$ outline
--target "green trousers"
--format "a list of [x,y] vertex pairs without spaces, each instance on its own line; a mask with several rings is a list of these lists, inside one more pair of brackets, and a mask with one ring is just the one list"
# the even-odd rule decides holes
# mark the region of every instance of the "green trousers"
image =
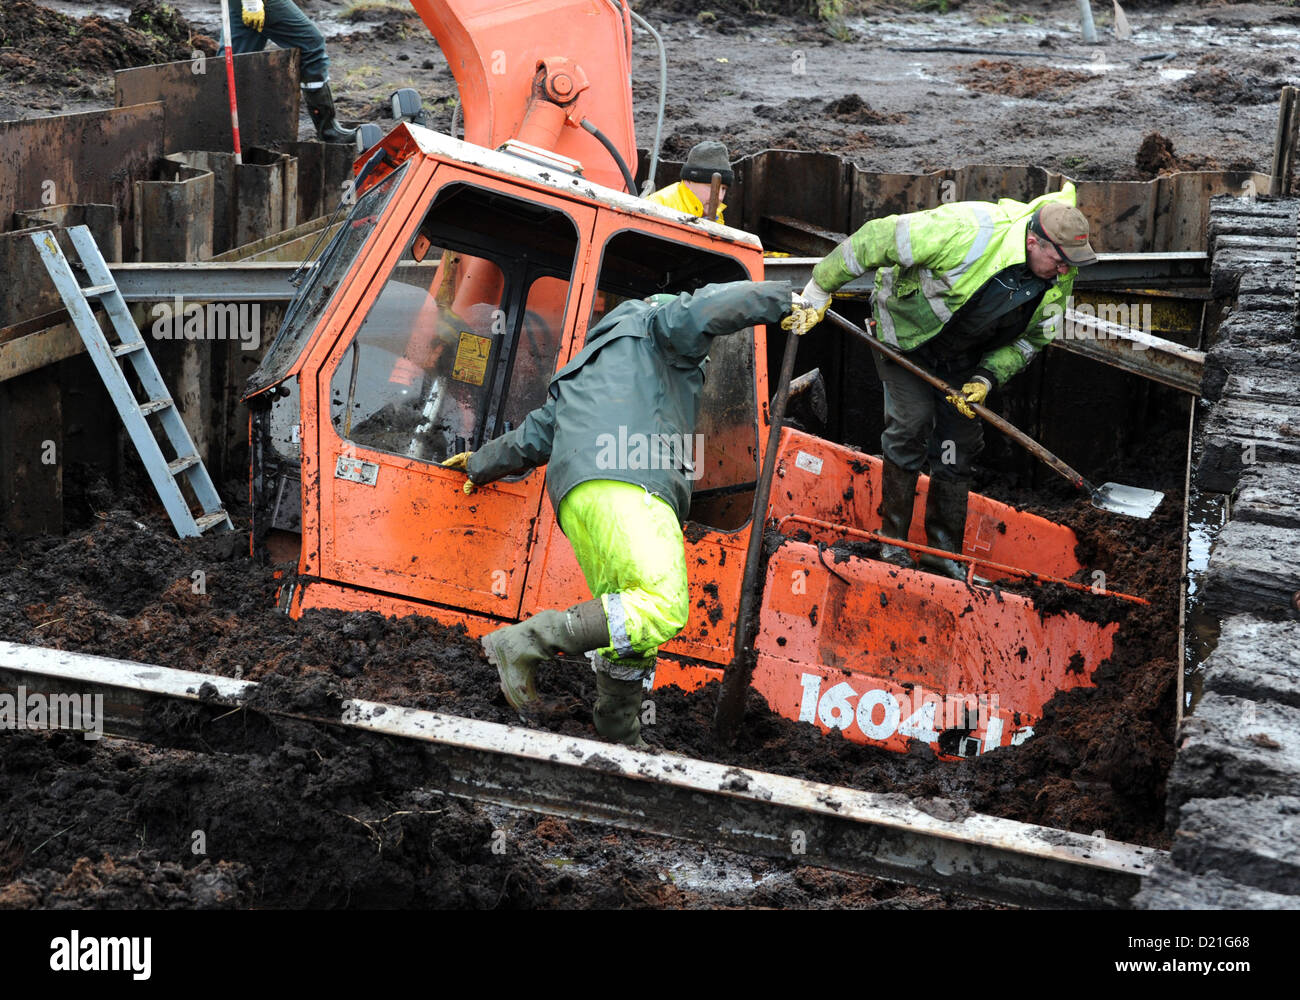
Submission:
[[596,653],[615,669],[608,671],[618,679],[631,679],[652,669],[659,646],[673,638],[686,625],[689,614],[689,598],[683,534],[672,506],[637,485],[612,480],[591,480],[575,487],[562,499],[558,513],[559,524],[570,541],[591,592],[602,601],[610,631],[611,646]]

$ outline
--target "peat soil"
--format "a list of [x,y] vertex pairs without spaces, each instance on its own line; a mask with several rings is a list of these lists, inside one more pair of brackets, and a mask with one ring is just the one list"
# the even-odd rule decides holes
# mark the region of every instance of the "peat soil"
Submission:
[[[807,16],[812,4],[796,0],[642,0],[633,6],[662,33],[670,68],[662,144],[664,158],[679,161],[698,140],[723,140],[736,158],[771,147],[828,151],[873,170],[909,172],[983,163],[1039,165],[1076,178],[1138,180],[1181,169],[1269,169],[1280,87],[1299,82],[1300,9],[1288,3],[1155,3],[1134,0],[1124,5],[1134,34],[1122,42],[1115,38],[1107,5],[1094,5],[1101,45],[1082,45],[1075,5],[1047,0],[962,0],[862,3],[848,20],[830,25]],[[167,14],[156,0],[105,0],[101,3],[13,0],[0,8],[0,120],[112,106],[111,70],[212,51],[221,32],[215,4],[207,0],[171,0]],[[401,0],[357,4],[347,0],[300,0],[327,39],[334,90],[344,120],[389,123],[389,93],[401,86],[421,92],[433,128],[451,129],[457,91],[446,59],[408,3]],[[658,95],[658,54],[648,35],[635,32],[633,85],[638,143],[648,148],[654,140]],[[1158,155],[1140,150],[1153,133]],[[957,46],[974,52],[917,51]],[[304,110],[303,135],[312,132]]]
[[[0,903],[12,906],[860,907],[962,907],[982,904],[873,880],[747,858],[652,837],[458,803],[424,791],[409,747],[301,723],[277,721],[255,745],[222,754],[194,752],[185,719],[158,718],[156,739],[168,749],[42,733],[11,733],[0,742]],[[498,691],[494,670],[464,632],[417,616],[388,620],[376,613],[309,612],[296,622],[275,610],[276,572],[249,559],[244,534],[177,540],[139,470],[117,489],[86,468],[66,475],[70,517],[81,521],[64,537],[0,541],[0,639],[263,681],[268,696],[330,716],[342,698],[360,697],[513,725],[518,721]],[[1113,588],[1149,596],[1151,607],[1137,608],[1065,590],[1040,594],[1041,611],[1122,621],[1113,656],[1094,673],[1095,686],[1058,695],[1028,743],[969,760],[941,763],[924,746],[905,756],[862,746],[778,716],[751,692],[737,746],[721,748],[710,739],[716,684],[691,693],[664,687],[652,692],[656,722],[644,730],[650,744],[686,755],[910,798],[946,810],[979,812],[1137,843],[1166,847],[1164,780],[1173,757],[1182,476],[1171,459],[1162,487],[1171,494],[1151,520],[1104,515],[1062,488],[1020,492],[989,481],[983,490],[1075,528],[1085,582],[1100,568]],[[554,707],[540,727],[592,739],[593,676],[585,662],[568,660],[541,669],[538,688]],[[1171,441],[1152,443],[1152,457],[1178,453]],[[236,498],[244,491],[233,481],[222,492]]]

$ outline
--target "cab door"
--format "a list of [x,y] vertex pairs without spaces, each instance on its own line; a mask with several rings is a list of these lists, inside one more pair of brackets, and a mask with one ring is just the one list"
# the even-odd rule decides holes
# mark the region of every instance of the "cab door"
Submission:
[[413,213],[378,292],[354,315],[315,377],[319,396],[321,577],[358,588],[514,619],[520,613],[530,532],[543,500],[543,469],[487,486],[469,497],[462,492],[466,477],[438,464],[512,428],[545,399],[546,384],[570,348],[573,324],[567,303],[579,295],[573,277],[592,230],[592,209],[539,192],[527,192],[443,163],[430,186],[427,211]]

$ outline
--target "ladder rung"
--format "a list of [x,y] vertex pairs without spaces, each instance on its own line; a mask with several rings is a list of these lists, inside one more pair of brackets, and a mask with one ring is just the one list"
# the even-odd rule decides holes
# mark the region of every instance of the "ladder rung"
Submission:
[[224,509],[217,512],[200,516],[195,520],[200,533],[206,532],[210,528],[219,524],[225,523],[229,516]]
[[112,352],[115,356],[120,357],[143,349],[145,345],[143,341],[133,343],[125,343],[116,345],[112,347]]
[[142,415],[147,416],[164,409],[173,405],[173,400],[169,398],[153,400],[140,404],[139,408]]
[[174,477],[185,470],[198,464],[200,457],[196,454],[191,454],[176,459],[169,463],[167,467],[170,475]]
[[101,297],[118,290],[115,284],[102,285],[86,287],[81,289],[81,293],[88,299]]

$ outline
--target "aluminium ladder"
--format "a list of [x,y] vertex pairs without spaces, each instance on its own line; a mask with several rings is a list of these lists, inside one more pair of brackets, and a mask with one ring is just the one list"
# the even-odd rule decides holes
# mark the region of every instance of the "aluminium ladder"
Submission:
[[[81,288],[51,229],[30,235],[115,405],[176,530],[180,537],[197,537],[218,526],[233,530],[233,525],[121,293],[87,226],[77,226],[67,230],[91,284]],[[91,307],[94,300],[102,303],[119,341],[110,345]],[[118,359],[128,359],[147,398],[139,402]],[[168,461],[154,435],[150,420],[155,417],[176,457]],[[181,490],[181,481],[188,482],[202,511],[196,517]]]

